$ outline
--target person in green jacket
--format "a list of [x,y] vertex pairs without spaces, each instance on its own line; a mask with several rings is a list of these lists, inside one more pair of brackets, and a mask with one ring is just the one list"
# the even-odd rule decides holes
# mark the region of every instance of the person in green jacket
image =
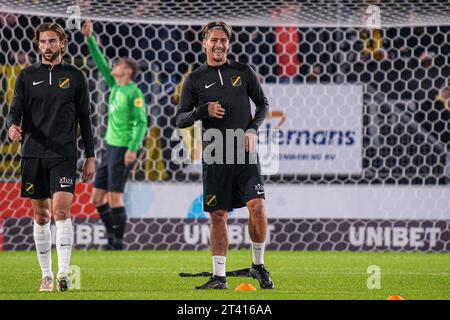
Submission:
[[128,176],[137,156],[137,151],[143,140],[147,127],[147,114],[144,95],[133,80],[138,70],[136,62],[128,58],[122,58],[110,69],[107,62],[98,45],[94,36],[92,22],[88,20],[83,25],[82,32],[86,39],[88,47],[94,61],[105,80],[110,92],[108,104],[108,121],[105,139],[106,143],[106,150],[102,157],[100,166],[96,170],[92,200],[106,228],[108,236],[108,250],[122,250],[124,246],[124,236],[127,218],[123,197],[124,188]]

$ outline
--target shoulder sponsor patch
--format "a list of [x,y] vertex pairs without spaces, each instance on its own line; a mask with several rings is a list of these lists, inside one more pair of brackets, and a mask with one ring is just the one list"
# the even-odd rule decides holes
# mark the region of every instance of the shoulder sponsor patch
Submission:
[[141,108],[143,105],[143,99],[140,97],[138,97],[134,99],[134,106],[137,108]]

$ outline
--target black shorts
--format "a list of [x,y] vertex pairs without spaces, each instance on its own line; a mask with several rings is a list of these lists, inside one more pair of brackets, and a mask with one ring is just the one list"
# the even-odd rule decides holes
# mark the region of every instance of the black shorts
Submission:
[[118,192],[123,193],[128,176],[134,164],[133,163],[126,167],[124,163],[125,154],[128,149],[127,147],[119,147],[107,145],[106,150],[102,156],[101,162],[96,172],[94,182],[94,187],[100,189],[106,190],[110,192]]
[[77,162],[76,158],[22,158],[21,163],[22,179],[21,196],[34,199],[40,199],[51,198],[55,192],[68,192],[73,194],[75,190],[76,174],[76,166]]
[[265,198],[264,189],[264,182],[262,177],[259,163],[257,164],[210,164],[212,165],[203,164],[203,209],[207,212],[212,212],[218,210],[226,210],[228,211],[245,206],[248,201],[257,198]]

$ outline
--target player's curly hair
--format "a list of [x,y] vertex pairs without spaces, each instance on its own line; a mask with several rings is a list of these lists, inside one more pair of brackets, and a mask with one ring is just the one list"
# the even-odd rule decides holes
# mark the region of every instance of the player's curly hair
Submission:
[[231,41],[232,35],[232,29],[229,25],[222,21],[212,21],[214,22],[210,22],[202,28],[201,33],[201,39],[204,40],[207,36],[209,32],[215,29],[223,30],[226,34],[229,40]]
[[55,32],[58,36],[60,41],[64,43],[64,47],[62,48],[61,53],[64,53],[67,47],[68,37],[63,27],[59,24],[55,22],[47,22],[38,26],[35,30],[35,35],[33,40],[36,45],[39,46],[40,35],[42,32],[51,31]]

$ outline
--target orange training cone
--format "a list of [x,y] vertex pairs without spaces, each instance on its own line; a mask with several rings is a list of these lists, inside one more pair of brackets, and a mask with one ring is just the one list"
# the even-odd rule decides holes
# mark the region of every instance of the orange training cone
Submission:
[[237,291],[256,291],[256,289],[252,284],[246,283],[242,283],[234,290]]
[[390,296],[386,299],[389,300],[404,300],[404,298],[398,295],[393,295],[395,296]]

